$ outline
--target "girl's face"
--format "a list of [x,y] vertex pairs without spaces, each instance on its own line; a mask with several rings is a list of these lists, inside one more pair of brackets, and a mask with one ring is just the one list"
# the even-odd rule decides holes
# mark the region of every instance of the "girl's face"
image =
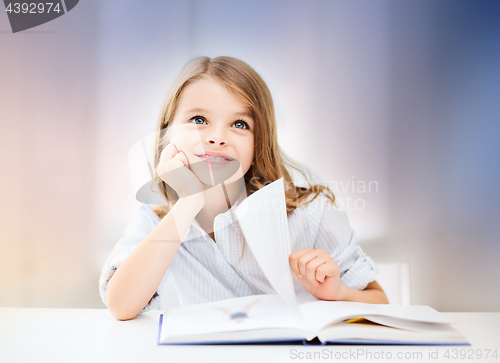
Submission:
[[250,109],[229,92],[222,84],[211,78],[197,80],[185,87],[181,95],[173,121],[166,134],[166,141],[175,145],[179,151],[184,151],[189,161],[191,169],[205,184],[217,184],[223,181],[233,181],[243,177],[253,163],[254,151],[254,122]]

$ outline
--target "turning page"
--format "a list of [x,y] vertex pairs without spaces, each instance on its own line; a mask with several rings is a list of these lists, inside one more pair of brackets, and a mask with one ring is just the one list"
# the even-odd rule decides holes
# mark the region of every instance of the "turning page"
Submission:
[[299,311],[294,289],[292,272],[289,263],[289,257],[291,250],[285,199],[283,177],[268,185],[252,194],[244,200],[236,210],[236,215],[246,241],[257,261],[271,285],[286,304],[294,310]]

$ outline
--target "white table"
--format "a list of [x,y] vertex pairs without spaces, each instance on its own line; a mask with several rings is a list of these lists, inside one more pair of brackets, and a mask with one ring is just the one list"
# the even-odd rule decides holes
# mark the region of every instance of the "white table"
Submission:
[[[271,345],[175,346],[157,345],[159,315],[163,311],[151,311],[129,321],[118,321],[105,309],[53,309],[31,308],[0,308],[0,363],[39,362],[175,362],[310,362],[315,361],[330,362],[343,360],[351,362],[386,361],[401,362],[483,362],[488,361],[500,363],[500,358],[491,357],[495,348],[500,356],[500,313],[444,313],[456,322],[455,327],[463,333],[471,343],[471,346],[397,346],[337,345],[315,346],[286,345],[270,346]],[[483,358],[489,348],[490,356],[487,360]],[[482,360],[476,357],[480,351],[483,355]],[[460,359],[460,354],[466,353],[466,359]],[[454,353],[459,358],[453,359]],[[444,357],[448,351],[449,358]]]

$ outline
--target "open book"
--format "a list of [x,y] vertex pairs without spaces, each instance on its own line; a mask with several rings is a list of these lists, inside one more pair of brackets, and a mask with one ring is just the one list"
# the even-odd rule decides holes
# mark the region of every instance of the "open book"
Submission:
[[255,295],[209,303],[172,308],[160,317],[159,344],[206,344],[295,341],[305,343],[317,337],[321,343],[398,344],[468,344],[462,335],[452,327],[446,317],[428,306],[398,306],[344,302],[316,301],[306,302],[299,305],[300,315],[287,307],[278,295]]
[[160,316],[160,323],[158,344],[220,344],[235,343],[300,342],[306,344],[316,338],[322,343],[397,344],[452,344],[469,345],[465,337],[451,326],[452,321],[428,306],[410,306],[371,304],[337,301],[311,301],[300,304],[296,302],[292,273],[287,259],[291,252],[286,213],[283,179],[279,179],[249,196],[237,208],[236,215],[246,241],[262,270],[277,294],[273,295],[255,295],[187,306],[173,307]]

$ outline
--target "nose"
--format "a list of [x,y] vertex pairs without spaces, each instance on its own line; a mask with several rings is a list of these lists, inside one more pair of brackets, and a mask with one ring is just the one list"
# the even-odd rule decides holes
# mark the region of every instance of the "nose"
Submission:
[[226,145],[227,142],[226,142],[225,138],[221,132],[217,132],[210,135],[208,135],[208,143],[214,145],[219,145],[221,146]]
[[209,141],[210,144],[216,144],[221,145],[221,146],[226,144],[226,142],[224,141],[219,140],[215,138],[210,138]]

